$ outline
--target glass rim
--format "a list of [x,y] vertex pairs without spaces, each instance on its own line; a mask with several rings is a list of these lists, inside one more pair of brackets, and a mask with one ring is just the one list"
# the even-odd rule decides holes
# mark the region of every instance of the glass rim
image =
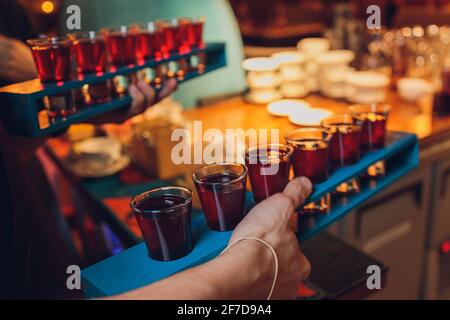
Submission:
[[124,24],[124,25],[115,26],[105,27],[101,28],[100,33],[108,35],[112,33],[113,34],[117,34],[128,35],[132,33],[133,31],[133,29],[129,26]]
[[302,143],[297,140],[288,137],[296,133],[303,132],[309,132],[307,131],[316,132],[322,132],[323,136],[322,141],[326,142],[330,142],[329,141],[331,137],[330,133],[322,127],[317,126],[313,126],[315,127],[301,128],[297,129],[290,132],[285,135],[285,139],[287,144],[298,145]]
[[281,157],[278,157],[277,159],[262,161],[261,160],[258,152],[256,156],[259,162],[263,164],[270,163],[277,163],[282,161],[289,160],[293,152],[293,148],[287,144],[277,143],[269,143],[267,144],[260,144],[250,147],[246,149],[244,154],[245,158],[246,161],[250,159],[250,155],[253,151],[266,148],[266,150],[272,146],[277,146],[279,150],[284,149],[288,152],[287,153]]
[[[220,185],[225,186],[239,182],[247,176],[248,170],[246,166],[246,165],[238,163],[230,163],[224,162],[222,163],[216,163],[204,165],[198,168],[194,171],[192,175],[194,182],[200,185]],[[241,174],[236,178],[227,182],[204,182],[202,181],[197,177],[199,172],[203,169],[210,167],[214,167],[212,166],[237,166],[242,168],[243,170],[242,174]]]
[[[348,113],[340,113],[342,114],[337,114],[331,115],[325,118],[321,121],[321,127],[328,129],[337,126],[354,125],[358,126],[362,124],[362,119],[354,114]],[[327,123],[327,122],[332,120],[333,119],[338,119],[340,118],[348,118],[352,119],[352,123],[346,123],[335,121],[339,124]],[[357,121],[355,124],[355,120]]]
[[75,41],[88,40],[104,40],[103,33],[100,31],[90,30],[88,31],[79,31],[71,33],[68,34],[68,38],[71,40]]
[[[392,110],[392,106],[386,103],[380,103],[382,104],[375,103],[371,104],[370,103],[366,104],[355,104],[348,107],[350,114],[355,115],[365,114],[369,113],[380,114],[387,114]],[[359,109],[363,109],[364,110],[357,110]]]
[[129,30],[136,31],[139,33],[148,33],[152,34],[161,31],[161,27],[158,25],[156,21],[150,20],[151,21],[147,21],[135,22],[131,24],[130,23]]
[[[130,204],[130,206],[134,214],[136,212],[143,215],[147,215],[158,216],[164,214],[171,213],[177,209],[185,206],[192,202],[193,192],[189,189],[184,187],[178,186],[168,186],[164,187],[161,187],[149,190],[143,193],[134,196]],[[177,190],[185,192],[189,195],[185,201],[181,203],[168,208],[162,209],[150,209],[142,210],[137,207],[138,201],[137,197],[143,197],[145,200],[149,195],[163,191],[163,195],[165,190],[166,192],[171,190]],[[171,193],[166,193],[167,195]]]
[[30,46],[46,46],[53,45],[51,46],[70,44],[71,40],[67,37],[44,37],[40,38],[35,38],[27,40],[26,39],[26,43]]

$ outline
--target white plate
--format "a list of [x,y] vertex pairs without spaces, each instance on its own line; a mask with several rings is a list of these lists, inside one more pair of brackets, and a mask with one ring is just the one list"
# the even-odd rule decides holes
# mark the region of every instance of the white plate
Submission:
[[115,174],[126,168],[129,164],[130,160],[129,156],[125,155],[121,155],[117,160],[110,163],[103,163],[82,157],[78,157],[67,162],[69,169],[76,175],[83,178],[98,178],[110,176]]
[[293,114],[299,111],[311,108],[311,104],[305,100],[299,99],[283,99],[281,100],[275,101],[267,105],[267,111],[272,115],[282,117],[288,117]]
[[295,125],[304,126],[319,126],[322,120],[327,117],[333,114],[332,110],[320,108],[312,108],[305,110],[301,110],[289,116],[289,121]]

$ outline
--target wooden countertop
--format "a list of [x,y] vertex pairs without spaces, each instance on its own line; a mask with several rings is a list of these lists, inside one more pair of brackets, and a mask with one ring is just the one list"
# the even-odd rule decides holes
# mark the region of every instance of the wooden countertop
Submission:
[[[290,123],[288,118],[271,116],[266,110],[266,105],[259,105],[247,103],[240,97],[231,98],[199,108],[188,110],[183,113],[188,121],[202,120],[203,124],[203,130],[211,128],[216,128],[222,131],[226,129],[236,129],[241,128],[245,130],[252,128],[257,129],[280,129],[281,136],[291,130],[299,127]],[[392,107],[388,122],[388,130],[395,131],[404,131],[417,134],[420,140],[421,148],[440,141],[450,139],[450,117],[444,117],[438,118],[432,116],[432,106],[431,101],[423,101],[418,105],[411,104],[403,101],[395,92],[390,92],[387,101]],[[347,108],[350,104],[343,100],[338,100],[326,98],[319,95],[310,95],[304,99],[311,103],[313,107],[318,107],[327,108],[339,113],[345,112]]]

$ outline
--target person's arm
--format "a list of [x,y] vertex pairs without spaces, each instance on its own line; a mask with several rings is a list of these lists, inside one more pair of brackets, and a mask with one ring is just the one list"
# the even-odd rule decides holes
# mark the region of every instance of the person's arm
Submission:
[[25,81],[35,79],[37,76],[37,72],[31,51],[25,43],[15,39],[6,37],[0,34],[0,79],[2,79],[12,83]]
[[[111,299],[157,299],[194,300],[267,299],[274,277],[274,259],[270,250],[264,245],[254,240],[243,240],[234,245],[222,255],[207,263],[186,271],[181,272],[168,278],[142,288],[113,297]],[[310,274],[310,265],[306,257],[301,253],[297,239],[290,226],[290,220],[296,208],[302,204],[312,191],[312,186],[309,180],[305,178],[297,178],[290,182],[283,193],[277,194],[262,202],[255,207],[237,227],[233,233],[230,243],[243,237],[254,237],[262,239],[273,247],[278,257],[279,265],[278,277],[272,299],[296,299],[297,285]]]

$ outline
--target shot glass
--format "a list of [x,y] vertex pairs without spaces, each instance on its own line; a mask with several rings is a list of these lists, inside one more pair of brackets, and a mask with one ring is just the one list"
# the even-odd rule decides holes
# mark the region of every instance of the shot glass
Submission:
[[[181,55],[189,52],[190,50],[188,39],[188,28],[190,21],[183,18],[182,19],[174,18],[169,21],[159,21],[158,23],[162,30],[164,42],[164,54],[167,58],[172,55]],[[181,58],[176,61],[169,62],[167,69],[167,76],[172,77],[176,76],[179,80],[183,80],[188,68],[187,58]]]
[[[102,33],[106,39],[106,45],[110,63],[112,70],[116,69],[123,66],[131,66],[137,63],[136,56],[136,43],[137,36],[135,30],[131,29],[127,26],[121,26],[117,28],[102,29]],[[113,81],[115,89],[115,93],[119,96],[123,96],[125,94],[132,79],[132,75],[125,76],[120,75],[115,77]]]
[[[322,121],[322,127],[328,131],[331,136],[330,143],[330,159],[332,167],[336,168],[354,164],[360,160],[361,152],[361,136],[362,122],[360,119],[349,114],[342,114],[338,115],[334,115],[326,118]],[[359,178],[354,178],[346,182],[343,183],[336,188],[336,193],[340,195],[348,195],[354,193],[358,193],[360,190]]]
[[269,144],[267,145],[261,145],[249,148],[245,151],[245,161],[254,197],[254,201],[258,203],[272,195],[283,191],[289,181],[290,164],[290,160],[292,153],[292,148],[286,145],[280,144]]
[[[307,177],[314,184],[323,182],[328,179],[330,170],[329,161],[329,148],[330,136],[327,131],[319,128],[307,128],[296,130],[287,134],[285,137],[286,143],[293,148],[292,161],[291,159],[295,177],[303,176]],[[330,195],[328,194],[316,202],[312,202],[305,205],[300,211],[300,213],[308,214],[323,213],[328,213],[331,205],[330,200]]]
[[234,163],[221,163],[204,166],[196,170],[193,174],[193,178],[206,218],[207,223],[210,229],[216,231],[229,231],[234,229],[243,218],[245,214],[245,199],[246,187],[247,169],[245,165]]
[[[163,49],[164,39],[163,32],[154,21],[141,24],[136,24],[132,26],[136,33],[136,57],[138,64],[142,64],[148,60],[161,60],[163,57]],[[138,77],[149,85],[153,85],[158,88],[162,85],[164,74],[161,67],[158,65],[153,68],[145,68],[138,72]]]
[[[368,152],[380,149],[385,146],[386,136],[386,125],[389,113],[391,109],[390,105],[384,104],[361,104],[357,105],[349,106],[349,112],[354,116],[359,118],[363,121],[361,133],[361,147],[363,152]],[[385,175],[385,161],[380,161],[368,167],[365,176],[372,178],[381,177]]]
[[[106,41],[101,33],[94,31],[69,34],[69,36],[73,42],[73,50],[75,58],[76,57],[78,77],[81,78],[86,74],[93,73],[100,75],[107,69],[107,62]],[[81,90],[81,95],[80,96],[84,104],[88,105],[100,103],[105,103],[111,101],[111,84],[110,80],[98,83],[85,85]]]
[[[58,38],[43,38],[28,40],[27,42],[31,49],[41,82],[46,83],[67,81],[71,79],[71,48],[72,42],[66,38]],[[63,93],[42,98],[42,105],[47,109],[49,120],[52,122],[60,118],[64,118],[76,112],[76,108],[73,91]]]
[[[196,17],[191,20],[188,26],[187,34],[189,46],[192,49],[203,49],[205,46],[203,38],[203,34],[204,26],[206,20],[205,17]],[[199,52],[199,53],[192,55],[190,59],[190,69],[198,72],[199,73],[204,73],[206,66],[206,54],[203,52]]]
[[175,260],[184,257],[192,251],[193,247],[191,224],[191,216],[192,192],[188,189],[181,187],[164,187],[151,190],[135,197],[131,203],[131,207],[134,214],[139,225],[148,250],[149,257],[156,260],[165,261]]
[[28,40],[27,42],[31,49],[41,82],[56,82],[71,80],[71,57],[70,53],[71,41],[66,38],[44,38]]

